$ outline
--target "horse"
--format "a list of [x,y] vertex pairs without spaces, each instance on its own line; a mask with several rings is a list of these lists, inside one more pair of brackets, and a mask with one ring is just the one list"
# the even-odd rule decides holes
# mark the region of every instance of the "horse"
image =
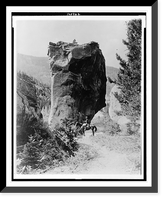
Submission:
[[85,132],[86,130],[90,130],[91,128],[93,136],[95,135],[93,134],[97,131],[97,127],[95,125],[91,125],[88,123],[84,123],[81,127],[81,129],[84,131],[82,131],[84,136],[85,136]]

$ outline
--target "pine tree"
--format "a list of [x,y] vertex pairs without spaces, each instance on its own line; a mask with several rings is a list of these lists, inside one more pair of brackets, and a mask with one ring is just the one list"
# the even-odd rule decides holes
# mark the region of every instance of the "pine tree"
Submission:
[[132,20],[127,23],[127,41],[123,40],[124,45],[128,46],[127,47],[128,53],[126,54],[127,58],[127,60],[123,60],[118,54],[116,54],[117,60],[119,60],[121,66],[119,70],[118,77],[116,82],[121,90],[121,94],[116,94],[117,99],[118,99],[122,106],[123,114],[126,115],[132,116],[137,118],[140,116],[141,112],[141,34],[142,36],[141,20],[139,19],[134,19],[136,20]]

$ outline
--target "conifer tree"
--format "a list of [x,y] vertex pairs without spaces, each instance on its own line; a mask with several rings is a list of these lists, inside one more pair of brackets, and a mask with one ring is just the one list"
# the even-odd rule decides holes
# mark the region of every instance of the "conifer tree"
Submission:
[[137,118],[140,116],[141,112],[141,38],[142,34],[141,21],[140,19],[134,19],[136,20],[132,20],[127,23],[127,40],[123,40],[124,45],[126,45],[128,52],[126,55],[127,56],[127,60],[122,59],[118,54],[116,54],[117,60],[119,60],[121,66],[119,70],[118,77],[116,82],[121,90],[121,94],[116,94],[117,99],[118,99],[122,106],[123,114],[126,115],[132,116]]

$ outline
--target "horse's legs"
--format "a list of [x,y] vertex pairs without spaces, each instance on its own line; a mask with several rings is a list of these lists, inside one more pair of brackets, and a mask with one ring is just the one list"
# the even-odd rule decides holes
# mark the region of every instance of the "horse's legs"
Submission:
[[90,128],[92,129],[93,137],[94,135],[94,127]]
[[96,126],[92,126],[94,127],[91,127],[93,135],[94,137],[94,134],[97,130]]
[[85,137],[85,128],[83,126],[82,132],[83,130],[83,134]]

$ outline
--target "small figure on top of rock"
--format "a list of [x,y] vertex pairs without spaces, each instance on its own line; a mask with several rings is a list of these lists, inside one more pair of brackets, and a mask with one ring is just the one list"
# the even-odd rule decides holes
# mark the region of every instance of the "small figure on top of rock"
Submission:
[[75,38],[73,41],[74,46],[75,45],[77,45],[78,44]]

